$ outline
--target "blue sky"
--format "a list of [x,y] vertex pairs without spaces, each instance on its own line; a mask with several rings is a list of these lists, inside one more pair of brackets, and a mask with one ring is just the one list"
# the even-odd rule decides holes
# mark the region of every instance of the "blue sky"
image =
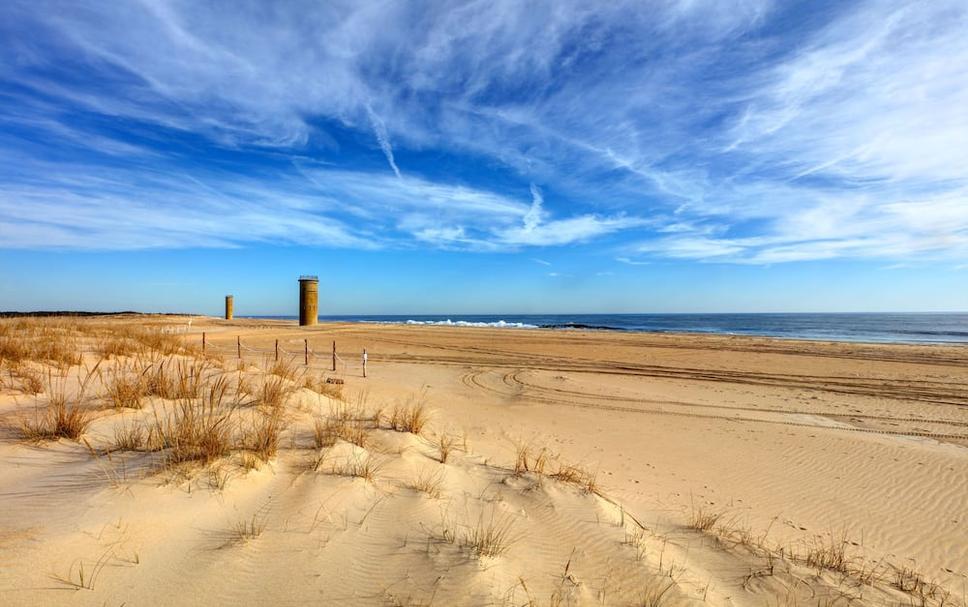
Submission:
[[472,2],[55,2],[6,0],[0,11],[0,309],[68,309],[219,312],[223,293],[234,292],[238,314],[292,314],[298,274],[320,274],[322,314],[721,311],[965,310],[968,306],[968,10],[964,2],[791,2],[708,0],[603,3],[490,1]]

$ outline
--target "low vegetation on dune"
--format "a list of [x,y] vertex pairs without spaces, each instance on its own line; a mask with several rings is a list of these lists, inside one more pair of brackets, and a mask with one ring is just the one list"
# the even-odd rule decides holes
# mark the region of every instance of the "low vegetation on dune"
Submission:
[[422,395],[413,397],[403,403],[399,403],[393,406],[389,413],[388,424],[390,429],[400,432],[407,432],[419,435],[423,431],[429,420],[429,411],[425,403]]
[[72,389],[66,377],[62,375],[55,375],[53,370],[47,370],[40,392],[42,396],[37,397],[40,401],[34,408],[31,414],[21,418],[21,430],[24,438],[28,440],[55,440],[60,438],[79,440],[91,423],[93,412],[89,407],[86,391],[89,382],[97,369],[96,365],[93,370],[88,371],[85,379],[80,380],[76,389]]
[[81,351],[76,334],[69,322],[57,320],[40,321],[32,319],[0,321],[0,360],[14,364],[31,362],[40,363],[48,363],[62,368],[81,364]]

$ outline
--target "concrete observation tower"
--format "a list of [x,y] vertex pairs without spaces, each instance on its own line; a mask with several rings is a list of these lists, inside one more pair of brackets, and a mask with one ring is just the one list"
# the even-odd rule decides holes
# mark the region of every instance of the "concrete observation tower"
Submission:
[[317,325],[318,320],[318,277],[311,275],[304,275],[299,278],[300,287],[299,310],[299,326],[305,326]]

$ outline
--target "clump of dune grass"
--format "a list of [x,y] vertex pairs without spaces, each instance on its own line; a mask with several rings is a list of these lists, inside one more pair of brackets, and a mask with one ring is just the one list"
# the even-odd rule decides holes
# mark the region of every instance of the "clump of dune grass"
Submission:
[[331,467],[331,473],[340,476],[344,476],[360,478],[372,482],[381,466],[374,458],[368,455],[363,455],[356,454],[334,463]]
[[362,448],[366,446],[368,434],[367,430],[361,421],[347,424],[341,426],[337,436],[345,441]]
[[266,377],[262,383],[256,396],[256,402],[258,406],[267,409],[281,409],[292,391],[292,387],[280,377]]
[[57,397],[53,397],[45,409],[32,419],[21,419],[21,428],[22,436],[28,440],[55,440],[62,438],[77,440],[83,435],[91,421],[90,413]]
[[507,515],[499,516],[493,512],[487,517],[482,513],[479,517],[476,525],[469,527],[460,537],[460,546],[471,551],[479,557],[496,557],[502,555],[510,548],[512,541],[511,533],[514,520]]
[[421,398],[412,398],[408,402],[395,405],[390,412],[388,422],[390,428],[399,432],[407,432],[420,435],[429,420],[429,413],[425,404]]
[[636,605],[640,607],[660,607],[666,603],[665,598],[669,591],[675,586],[675,582],[662,577],[651,581],[642,591]]
[[252,397],[255,393],[249,379],[244,373],[244,369],[240,369],[238,373],[236,384],[236,391],[237,399],[240,400],[244,397],[247,398]]
[[22,391],[27,394],[34,395],[40,394],[44,390],[43,374],[26,363],[18,362],[9,364],[9,372],[11,377],[14,378]]
[[68,394],[65,378],[54,378],[52,373],[48,372],[44,389],[46,396],[46,404],[36,410],[33,419],[23,418],[21,422],[21,435],[28,440],[56,440],[62,437],[78,441],[92,421],[91,412],[85,406],[86,397],[85,392],[87,384],[92,374],[96,371],[96,366],[80,384],[79,392],[75,395]]
[[[178,381],[175,375],[174,367],[176,363],[171,359],[157,361],[148,365],[143,372],[145,394],[151,396],[156,396],[166,399],[175,399],[182,390],[179,389]],[[193,394],[182,395],[183,398],[192,398]]]
[[[909,566],[892,566],[893,574],[892,585],[899,590],[908,594],[917,599],[917,605],[937,605],[941,607],[949,604],[958,605],[957,599],[951,601],[951,592],[939,584],[926,578],[923,573]],[[964,600],[959,605],[968,605]]]
[[441,468],[437,470],[425,469],[420,471],[416,477],[407,486],[417,491],[424,493],[430,497],[436,499],[441,498],[441,489],[444,478],[444,472]]
[[910,593],[915,593],[924,587],[924,578],[920,572],[910,567],[904,566],[894,567],[893,585],[900,591]]
[[547,465],[549,456],[547,448],[542,447],[540,450],[535,450],[530,444],[518,443],[515,447],[516,456],[514,468],[514,473],[518,475],[528,472],[532,472],[538,474],[543,474]]
[[721,517],[722,513],[713,512],[701,506],[697,507],[693,504],[688,522],[688,526],[693,529],[704,532],[712,530]]
[[140,424],[134,423],[130,424],[123,422],[114,428],[114,439],[113,450],[122,451],[137,451],[141,450],[145,447],[147,440],[147,434],[144,426]]
[[845,530],[839,538],[831,532],[824,536],[816,536],[811,543],[807,545],[805,550],[800,556],[804,563],[819,570],[826,569],[850,575],[852,572],[854,563],[847,553],[848,541]]
[[336,441],[328,426],[328,421],[320,418],[314,419],[313,432],[314,445],[317,449],[330,446]]
[[270,412],[261,413],[253,423],[251,427],[243,432],[242,443],[244,448],[250,450],[263,461],[267,462],[277,454],[280,434],[284,424],[281,412],[277,409]]
[[210,488],[216,489],[220,491],[224,491],[233,475],[229,469],[221,465],[213,465],[208,472]]
[[582,492],[590,494],[598,492],[597,477],[586,470],[576,465],[559,464],[557,471],[549,475],[557,481],[574,485],[580,488]]
[[209,382],[220,375],[211,362],[205,359],[166,358],[149,364],[142,373],[145,395],[158,397],[169,400],[200,398]]
[[452,450],[454,447],[456,440],[451,436],[446,434],[442,434],[437,438],[438,460],[441,464],[446,463]]
[[156,416],[149,438],[150,447],[154,449],[167,449],[167,462],[171,464],[194,461],[208,463],[229,453],[232,446],[231,420],[233,419],[234,407],[224,407],[223,403],[228,387],[223,377],[212,382],[207,394],[202,399],[183,399],[178,401],[172,413],[161,418]]
[[245,451],[240,454],[240,459],[239,463],[241,468],[246,472],[258,469],[260,460],[255,455],[250,452]]
[[296,364],[295,359],[291,358],[280,358],[271,363],[266,370],[266,373],[291,381],[296,381],[300,374],[300,367]]
[[350,421],[342,417],[331,417],[326,419],[318,418],[314,420],[314,444],[316,448],[331,447],[336,441],[340,439],[362,448],[366,446],[368,436],[368,432],[362,421]]
[[111,373],[104,381],[106,398],[113,408],[118,409],[130,408],[139,410],[143,405],[143,399],[146,393],[146,382],[144,376],[129,369],[127,365],[115,365]]
[[253,514],[251,518],[238,521],[232,526],[232,537],[235,542],[243,544],[247,543],[261,536],[267,525],[267,518],[264,512],[259,511]]

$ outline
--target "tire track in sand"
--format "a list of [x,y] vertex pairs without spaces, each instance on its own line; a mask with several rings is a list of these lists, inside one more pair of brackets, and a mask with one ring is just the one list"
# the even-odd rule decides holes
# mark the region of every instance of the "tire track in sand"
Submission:
[[[673,416],[693,418],[792,426],[812,429],[874,434],[968,441],[968,434],[942,433],[876,429],[839,426],[828,426],[810,423],[736,416],[726,416],[680,411],[673,411],[614,405],[587,403],[547,396],[523,395],[524,389],[516,393],[502,391],[485,384],[480,378],[484,371],[472,371],[462,375],[460,379],[465,386],[487,392],[504,400],[525,399],[532,403],[588,409],[641,414]],[[513,379],[514,371],[509,371],[501,378],[502,384]],[[778,413],[790,415],[799,414],[792,411],[778,411]],[[823,413],[803,413],[809,415],[830,416]],[[527,384],[521,384],[526,390]],[[680,404],[678,406],[694,406]],[[593,399],[595,396],[585,396]],[[628,402],[642,402],[632,400]]]

